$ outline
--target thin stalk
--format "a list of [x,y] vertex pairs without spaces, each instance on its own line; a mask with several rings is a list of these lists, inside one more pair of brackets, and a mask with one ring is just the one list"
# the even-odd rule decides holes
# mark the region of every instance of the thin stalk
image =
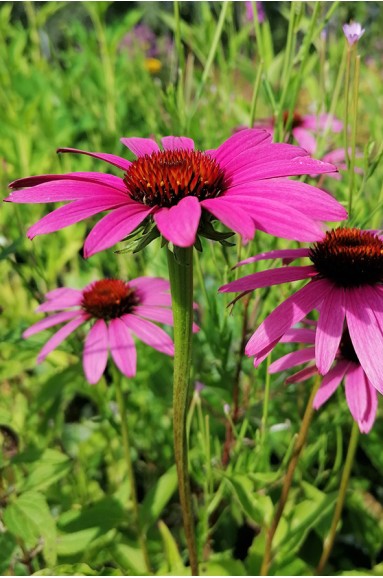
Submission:
[[250,128],[252,128],[255,120],[256,107],[262,75],[263,68],[263,64],[261,60],[258,66],[258,68],[253,88],[253,91],[251,104],[249,124]]
[[173,427],[175,458],[178,480],[180,501],[192,575],[198,575],[198,560],[195,536],[190,484],[188,468],[188,452],[186,431],[187,421],[187,411],[189,400],[192,336],[193,304],[193,247],[184,248],[174,247],[175,253],[167,249],[169,276],[171,289],[174,324],[174,339],[175,349],[173,387]]
[[262,562],[260,573],[261,576],[267,576],[272,558],[272,543],[287,502],[288,495],[291,487],[296,467],[302,450],[306,441],[307,435],[314,411],[313,406],[313,401],[320,384],[319,376],[310,395],[302,421],[301,427],[296,439],[293,452],[285,477],[280,498],[275,515],[267,533],[264,555]]
[[338,495],[334,514],[329,533],[324,542],[323,551],[315,573],[317,575],[321,575],[327,562],[332,550],[345,499],[347,488],[358,443],[359,435],[359,430],[357,422],[354,421],[352,429],[344,467],[343,471]]
[[181,38],[181,30],[180,7],[180,1],[176,0],[174,2],[174,7],[175,29],[175,42],[178,60],[178,67],[183,71],[185,67],[185,58]]
[[266,377],[264,397],[263,404],[263,409],[261,421],[260,447],[263,448],[265,442],[266,436],[267,425],[269,406],[270,394],[270,390],[271,376],[268,370],[270,365],[271,357],[269,354],[266,361]]
[[359,55],[355,57],[354,66],[353,95],[352,129],[351,136],[351,154],[349,168],[349,200],[348,209],[349,219],[351,219],[353,197],[355,186],[355,168],[356,146],[357,123],[358,109],[359,82],[360,64],[360,57]]
[[348,168],[350,164],[349,153],[349,140],[348,133],[349,111],[349,103],[350,81],[351,59],[351,48],[348,44],[347,47],[346,67],[345,76],[345,97],[344,120],[344,132],[345,152],[345,156]]
[[138,536],[139,542],[147,573],[152,574],[151,566],[148,552],[145,532],[142,530],[140,522],[138,500],[132,461],[131,458],[131,453],[126,406],[121,386],[121,380],[119,376],[114,380],[117,402],[120,414],[121,424],[122,439],[128,478],[130,483],[131,498],[133,506],[133,520]]

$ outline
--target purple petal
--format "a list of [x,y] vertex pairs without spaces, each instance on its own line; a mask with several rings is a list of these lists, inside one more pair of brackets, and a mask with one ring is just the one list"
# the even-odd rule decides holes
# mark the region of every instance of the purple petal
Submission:
[[303,248],[293,249],[274,250],[262,253],[248,258],[237,263],[234,268],[262,260],[272,259],[273,260],[278,258],[287,259],[291,261],[301,257],[308,257],[309,253],[309,249]]
[[289,282],[305,279],[317,274],[315,268],[311,266],[294,266],[284,267],[263,271],[249,275],[227,284],[219,288],[218,292],[238,292],[247,291],[279,284]]
[[111,320],[109,326],[109,344],[112,356],[116,365],[123,374],[128,377],[134,377],[136,373],[137,354],[133,338],[126,324],[121,319],[117,318]]
[[374,403],[372,399],[371,393],[376,396],[376,390],[371,386],[366,378],[362,367],[357,364],[352,364],[346,375],[345,382],[345,391],[347,403],[354,420],[358,423],[361,433],[369,433],[375,419],[376,409],[373,411],[374,407]]
[[315,358],[315,352],[314,347],[308,348],[292,352],[287,354],[273,362],[269,367],[269,373],[273,374],[281,371],[289,369],[295,366],[306,362],[311,361]]
[[304,115],[302,118],[302,126],[307,129],[312,130],[317,132],[324,129],[329,128],[333,132],[337,133],[343,131],[343,122],[334,116],[326,113],[318,115]]
[[304,328],[292,328],[286,332],[283,336],[280,341],[283,343],[305,343],[314,345],[315,341],[315,333],[312,329]]
[[245,351],[248,356],[255,355],[260,356],[271,350],[277,341],[279,341],[283,334],[293,326],[301,321],[309,312],[318,307],[328,291],[329,285],[327,281],[323,280],[315,280],[302,288],[297,292],[289,297],[270,314],[257,329],[247,344]]
[[172,356],[174,355],[174,345],[172,340],[168,334],[163,329],[148,321],[131,314],[127,314],[122,317],[123,321],[130,330],[134,332],[139,339],[151,347],[159,351]]
[[318,409],[328,400],[338,387],[342,380],[352,363],[347,361],[339,361],[327,374],[324,378],[320,387],[314,399],[313,404],[314,409]]
[[254,237],[255,231],[255,227],[253,219],[239,206],[229,202],[225,202],[222,198],[218,198],[201,201],[201,205],[211,213],[225,225],[242,236],[244,241],[249,241]]
[[283,143],[271,143],[264,146],[245,151],[235,157],[226,165],[225,169],[232,175],[236,177],[244,171],[248,171],[250,167],[256,168],[261,167],[266,163],[277,159],[281,161],[288,161],[296,159],[298,157],[309,157],[308,152],[301,148],[294,145]]
[[79,316],[82,313],[78,311],[65,311],[52,315],[40,320],[23,332],[22,337],[26,339],[33,335],[53,326],[64,322],[72,319]]
[[48,341],[41,350],[36,361],[40,363],[45,359],[47,355],[60,345],[71,333],[87,320],[86,315],[82,315],[71,320],[68,324],[59,329]]
[[143,220],[152,212],[152,208],[132,201],[132,202],[116,209],[101,219],[93,228],[87,237],[84,246],[84,257],[87,258],[96,253],[111,247],[125,238],[140,225]]
[[98,198],[104,202],[107,201],[114,203],[124,204],[129,198],[126,192],[119,191],[115,187],[111,187],[101,183],[68,179],[65,180],[49,182],[37,185],[29,189],[12,192],[5,200],[17,203],[48,203],[68,201],[72,201],[80,199],[94,200]]
[[367,404],[366,411],[363,417],[363,421],[361,423],[361,428],[362,433],[369,433],[374,423],[376,416],[378,404],[378,398],[376,389],[372,385],[367,378],[367,377],[364,373],[365,384],[367,395]]
[[83,368],[87,381],[91,384],[96,384],[100,379],[105,370],[108,356],[108,330],[105,321],[102,319],[98,319],[91,328],[86,338],[83,353]]
[[82,296],[82,292],[81,290],[65,287],[60,287],[54,289],[50,291],[45,294],[45,298],[51,300],[49,299],[53,299],[60,298],[66,296],[70,297],[71,299],[77,297],[81,298]]
[[381,310],[381,303],[378,302],[376,293],[366,286],[359,288],[347,291],[346,312],[346,318],[351,340],[358,358],[369,380],[376,389],[383,394],[383,340],[382,329],[378,321],[373,309]]
[[176,205],[169,209],[165,208],[161,208],[158,212],[154,214],[154,219],[159,230],[163,237],[177,246],[182,247],[187,247],[192,246],[195,242],[201,214],[201,205],[196,197],[189,196],[184,198]]
[[294,159],[284,160],[271,159],[257,165],[253,160],[248,159],[248,163],[247,168],[242,169],[237,172],[233,172],[231,176],[231,184],[234,186],[264,179],[271,179],[292,176],[319,174],[336,172],[337,168],[334,165],[307,157],[299,157]]
[[26,187],[31,187],[49,182],[65,180],[72,180],[92,182],[97,182],[117,189],[122,192],[126,192],[126,186],[121,178],[110,174],[95,172],[71,172],[73,173],[61,174],[51,174],[32,176],[15,180],[8,185],[11,189]]
[[212,158],[216,159],[220,166],[224,168],[231,161],[245,151],[254,148],[260,149],[262,147],[271,142],[271,135],[268,131],[260,129],[244,129],[228,138],[218,149],[206,151]]
[[152,293],[165,292],[170,292],[170,285],[169,281],[160,277],[153,277],[143,276],[137,278],[131,279],[129,283],[130,285],[143,291],[148,295]]
[[143,305],[139,305],[134,308],[134,314],[148,319],[154,321],[164,323],[172,326],[174,323],[173,315],[172,311],[163,307],[147,306]]
[[122,204],[121,202],[117,203],[112,201],[108,202],[104,199],[96,199],[92,200],[91,199],[74,201],[55,210],[45,216],[27,230],[27,235],[31,240],[37,235],[46,234],[57,231],[78,222],[104,211],[116,208]]
[[82,299],[82,293],[81,291],[69,288],[60,288],[52,291],[46,294],[47,301],[43,303],[38,307],[36,311],[43,312],[53,311],[81,305]]
[[308,153],[313,154],[315,153],[317,147],[317,143],[315,137],[308,131],[302,127],[297,127],[292,129],[292,133],[296,141],[298,142],[299,146],[306,150]]
[[276,179],[267,181],[246,183],[241,185],[231,187],[226,193],[223,198],[232,198],[232,196],[237,196],[246,199],[250,198],[263,199],[278,202],[293,208],[304,214],[308,213],[308,207],[310,207],[309,215],[312,219],[321,220],[337,221],[347,218],[347,213],[343,206],[328,193],[305,183],[297,182],[286,179]]
[[128,138],[121,138],[120,141],[128,148],[138,157],[149,155],[155,152],[159,152],[160,150],[159,146],[153,139],[147,138],[133,137]]
[[300,383],[310,378],[314,375],[317,374],[317,369],[315,365],[311,366],[308,366],[292,375],[286,379],[286,384],[296,383]]
[[57,149],[57,153],[72,153],[83,154],[95,158],[102,160],[125,171],[129,169],[131,162],[125,159],[115,155],[107,153],[91,152],[81,150],[72,148],[66,148],[61,148]]
[[315,343],[316,355],[316,364],[320,373],[323,375],[328,372],[336,356],[343,332],[343,327],[345,318],[344,297],[344,288],[334,286],[332,291],[325,297],[319,309],[320,314],[316,331],[316,339]]
[[185,137],[181,137],[169,136],[161,139],[164,150],[187,150],[191,151],[194,150],[194,142],[192,139]]

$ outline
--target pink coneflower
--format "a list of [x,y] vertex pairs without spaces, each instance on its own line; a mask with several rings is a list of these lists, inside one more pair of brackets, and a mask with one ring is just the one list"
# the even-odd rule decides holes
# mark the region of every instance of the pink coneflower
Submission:
[[[291,133],[301,148],[306,150],[311,154],[315,154],[317,149],[317,144],[316,135],[320,134],[327,130],[333,133],[338,133],[342,131],[343,127],[342,121],[332,115],[326,113],[318,115],[304,115],[294,112],[291,124]],[[274,128],[274,119],[272,117],[256,122],[255,126],[269,131],[273,134]],[[285,126],[289,117],[287,110],[283,115],[283,120]]]
[[374,233],[354,228],[339,228],[327,232],[323,238],[308,249],[304,248],[269,252],[247,259],[244,263],[270,258],[285,258],[291,260],[301,257],[308,257],[312,265],[302,266],[288,266],[256,273],[223,286],[219,291],[228,292],[247,292],[257,288],[266,287],[283,283],[306,279],[311,281],[276,308],[257,329],[246,346],[246,354],[256,356],[255,365],[259,364],[288,330],[303,319],[313,309],[319,309],[319,319],[316,333],[315,352],[316,364],[321,374],[327,374],[334,360],[342,337],[345,319],[347,324],[353,346],[361,366],[374,387],[383,393],[383,241]]
[[185,137],[166,137],[162,139],[163,151],[152,139],[123,137],[122,141],[138,158],[132,162],[112,154],[87,152],[74,149],[59,149],[59,151],[84,154],[103,160],[121,169],[124,173],[122,178],[108,174],[90,172],[59,175],[44,175],[20,179],[11,183],[10,188],[31,187],[27,190],[12,192],[6,200],[19,203],[38,203],[72,201],[42,218],[28,230],[28,238],[53,232],[107,210],[111,211],[94,226],[87,238],[84,247],[85,258],[110,247],[124,239],[144,221],[152,218],[161,236],[179,247],[189,247],[195,243],[197,234],[208,236],[205,227],[208,220],[215,217],[246,240],[252,239],[256,229],[285,238],[309,242],[314,241],[321,233],[320,221],[338,221],[347,217],[344,208],[328,194],[309,185],[280,178],[295,175],[332,172],[336,170],[333,165],[312,159],[304,149],[288,144],[271,144],[271,136],[266,130],[246,129],[232,136],[216,149],[203,152],[194,149],[194,141]]
[[363,35],[365,31],[362,27],[360,23],[356,22],[351,22],[353,23],[343,25],[343,31],[347,40],[348,44],[351,46],[358,42],[362,35]]
[[86,378],[90,384],[98,383],[106,367],[109,349],[115,363],[121,372],[128,377],[133,377],[136,373],[136,350],[132,333],[149,346],[169,355],[174,355],[173,342],[167,333],[151,321],[172,325],[171,299],[168,282],[162,278],[140,277],[127,282],[116,279],[105,279],[93,282],[82,290],[67,288],[58,288],[46,294],[46,300],[36,311],[43,312],[59,311],[39,321],[25,331],[22,337],[27,338],[48,328],[67,322],[51,337],[40,351],[37,360],[39,364],[74,331],[81,325],[91,321],[91,325],[85,341],[83,353],[83,366]]
[[[346,399],[347,403],[354,420],[358,423],[359,428],[362,433],[369,433],[375,420],[378,402],[376,389],[372,385],[363,369],[355,352],[347,327],[343,331],[338,349],[335,358],[335,362],[324,378],[315,396],[313,404],[315,409],[319,409],[331,396],[344,380]],[[287,379],[287,383],[297,383],[308,379],[318,372],[315,362],[315,346],[316,334],[315,329],[305,328],[293,328],[285,334],[281,341],[292,343],[304,343],[312,346],[288,354],[273,362],[269,368],[269,373],[274,373],[291,368],[304,363],[310,363],[306,367]]]

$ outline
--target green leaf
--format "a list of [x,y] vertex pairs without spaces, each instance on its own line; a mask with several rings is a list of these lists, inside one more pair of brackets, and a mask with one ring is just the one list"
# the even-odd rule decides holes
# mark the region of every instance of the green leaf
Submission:
[[4,521],[7,528],[10,532],[23,541],[27,549],[33,549],[41,538],[44,542],[43,551],[44,558],[48,564],[54,565],[56,561],[56,528],[54,520],[51,514],[44,496],[34,491],[29,491],[21,495],[4,510]]
[[147,529],[157,521],[166,505],[177,489],[177,476],[175,466],[174,466],[161,476],[154,487],[146,495],[141,507],[140,514],[141,522],[143,529]]
[[226,478],[245,515],[249,517],[253,521],[262,526],[270,523],[273,511],[273,505],[270,497],[258,493],[254,491],[253,483],[246,475],[237,475],[235,476],[226,476]]
[[146,567],[142,551],[138,544],[119,543],[112,546],[111,552],[114,561],[122,568],[126,571],[130,570],[130,574],[135,575],[144,575],[146,572]]
[[73,576],[96,576],[100,575],[98,571],[93,570],[91,567],[86,564],[80,563],[82,564],[66,564],[57,566],[53,568],[46,568],[34,573],[33,576],[66,576],[64,575]]
[[178,573],[184,570],[184,566],[176,543],[170,531],[164,522],[160,521],[158,525],[160,531],[164,546],[164,553],[168,568],[168,571]]
[[56,450],[47,449],[42,455],[37,463],[32,468],[22,488],[22,491],[32,490],[39,490],[44,489],[51,485],[68,474],[72,466],[71,460],[67,456]]
[[0,574],[5,574],[9,569],[11,562],[15,557],[18,547],[17,541],[13,535],[8,532],[0,533],[0,553],[1,551],[0,560]]

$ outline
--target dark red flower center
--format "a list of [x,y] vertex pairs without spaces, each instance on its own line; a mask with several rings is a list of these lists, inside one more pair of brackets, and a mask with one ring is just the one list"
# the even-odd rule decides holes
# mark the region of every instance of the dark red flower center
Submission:
[[83,293],[83,297],[81,305],[84,310],[93,317],[106,320],[117,318],[125,314],[130,313],[139,302],[139,298],[135,289],[131,288],[128,283],[121,280],[111,279],[103,279],[95,282],[87,289]]
[[339,228],[327,232],[324,240],[317,243],[310,249],[309,256],[320,276],[329,279],[337,285],[343,287],[356,287],[369,284],[374,285],[383,281],[383,241],[373,233],[355,228]]
[[142,156],[133,162],[125,174],[124,180],[130,195],[134,200],[149,206],[170,207],[175,205],[182,199],[188,196],[194,196],[201,200],[218,197],[226,189],[227,185],[224,172],[216,161],[204,152],[192,150],[169,150],[154,152],[149,155]]
[[351,340],[347,326],[342,335],[341,341],[339,346],[341,358],[350,361],[354,362],[359,364],[360,363]]
[[[302,115],[298,113],[294,112],[293,115],[291,125],[291,129],[297,128],[298,127],[302,125],[303,119]],[[284,111],[283,114],[283,126],[286,126],[289,116],[289,111]]]

